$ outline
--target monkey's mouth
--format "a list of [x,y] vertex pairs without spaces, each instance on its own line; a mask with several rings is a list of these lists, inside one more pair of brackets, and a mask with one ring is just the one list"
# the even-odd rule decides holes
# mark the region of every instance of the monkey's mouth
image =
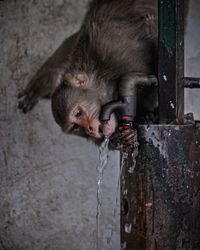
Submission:
[[99,125],[99,134],[101,134],[103,136],[109,136],[113,134],[115,132],[117,124],[116,119],[114,114],[112,114],[111,117],[111,119],[107,121],[103,122]]

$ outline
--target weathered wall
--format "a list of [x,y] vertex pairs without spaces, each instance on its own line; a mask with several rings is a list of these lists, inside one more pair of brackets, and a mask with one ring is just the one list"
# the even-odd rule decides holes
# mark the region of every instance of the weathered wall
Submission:
[[[97,197],[97,172],[96,167],[98,163],[99,151],[92,143],[77,137],[64,135],[53,120],[49,101],[45,100],[41,101],[33,111],[26,115],[22,114],[17,108],[17,94],[24,87],[46,59],[61,43],[67,37],[78,29],[86,9],[87,0],[52,0],[38,1],[10,0],[8,1],[0,1],[0,103],[0,249],[9,250],[41,250],[45,249],[52,250],[86,250],[93,249],[95,244]],[[114,212],[116,205],[116,198],[119,163],[118,153],[110,153],[109,163],[104,172],[104,181],[102,189],[102,205],[100,223],[99,249],[119,249],[119,214],[114,216]]]
[[[198,0],[189,0],[189,6],[188,21],[186,26],[185,45],[185,76],[198,77],[200,77],[200,18],[199,14],[200,6],[200,1]],[[200,120],[200,89],[186,89],[185,92],[185,113],[193,112],[194,114],[195,119],[196,119]]]

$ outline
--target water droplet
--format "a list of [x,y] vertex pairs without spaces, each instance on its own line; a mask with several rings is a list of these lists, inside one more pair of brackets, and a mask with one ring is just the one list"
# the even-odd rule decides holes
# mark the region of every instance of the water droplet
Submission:
[[125,232],[129,234],[130,233],[131,233],[132,228],[132,224],[125,224]]
[[163,78],[166,82],[167,80],[167,76],[165,75],[163,75]]

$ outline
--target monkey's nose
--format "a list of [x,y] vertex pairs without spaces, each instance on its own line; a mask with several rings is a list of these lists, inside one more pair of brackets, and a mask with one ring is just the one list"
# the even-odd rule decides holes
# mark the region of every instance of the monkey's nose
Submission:
[[94,126],[90,125],[88,127],[88,131],[91,135],[96,136],[96,128]]
[[96,137],[99,137],[99,132],[97,128],[93,125],[88,125],[88,131],[89,135]]
[[90,125],[89,124],[88,129],[89,133],[93,133],[94,130],[92,126]]

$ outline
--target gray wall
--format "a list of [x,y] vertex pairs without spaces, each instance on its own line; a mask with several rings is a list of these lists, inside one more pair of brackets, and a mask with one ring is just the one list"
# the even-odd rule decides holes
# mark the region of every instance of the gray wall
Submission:
[[[189,6],[188,21],[186,26],[185,45],[185,76],[200,77],[200,1],[198,0],[189,0]],[[186,89],[185,92],[185,113],[188,113],[193,112],[194,114],[195,119],[196,119],[200,120],[200,89]]]
[[[17,93],[24,87],[46,59],[61,43],[64,39],[78,29],[85,12],[86,0],[34,0],[30,1],[18,0],[0,1],[0,119],[0,249],[15,250],[41,250],[46,249],[51,250],[56,249],[75,250],[94,249],[95,243],[97,203],[97,170],[99,151],[92,143],[77,137],[64,135],[53,120],[49,101],[42,100],[31,113],[24,115],[17,109]],[[117,186],[119,171],[119,156],[117,152],[109,152],[109,164],[104,171],[104,180],[101,193],[102,205],[100,221],[99,249],[105,250],[109,249],[114,250],[119,249],[119,201],[116,207]],[[186,63],[185,72],[187,76],[200,76],[200,26],[199,17],[200,1],[191,0],[191,6],[198,5],[189,10],[190,20],[187,26],[186,45]],[[200,117],[199,106],[199,93],[195,90],[186,92],[186,112],[195,111],[195,118]]]
[[[49,101],[45,100],[41,101],[33,111],[26,115],[22,114],[17,108],[17,94],[28,82],[42,64],[67,36],[78,30],[85,11],[87,1],[79,0],[51,0],[39,1],[9,0],[0,2],[0,111],[0,249],[13,250],[41,250],[45,249],[52,250],[84,250],[94,249],[96,238],[97,186],[97,172],[96,168],[99,163],[99,150],[92,143],[80,138],[63,134],[53,120]],[[119,249],[119,205],[116,212],[116,198],[119,167],[119,158],[117,153],[110,151],[108,165],[104,172],[104,181],[102,185],[101,199],[102,203],[99,231],[99,249]]]

